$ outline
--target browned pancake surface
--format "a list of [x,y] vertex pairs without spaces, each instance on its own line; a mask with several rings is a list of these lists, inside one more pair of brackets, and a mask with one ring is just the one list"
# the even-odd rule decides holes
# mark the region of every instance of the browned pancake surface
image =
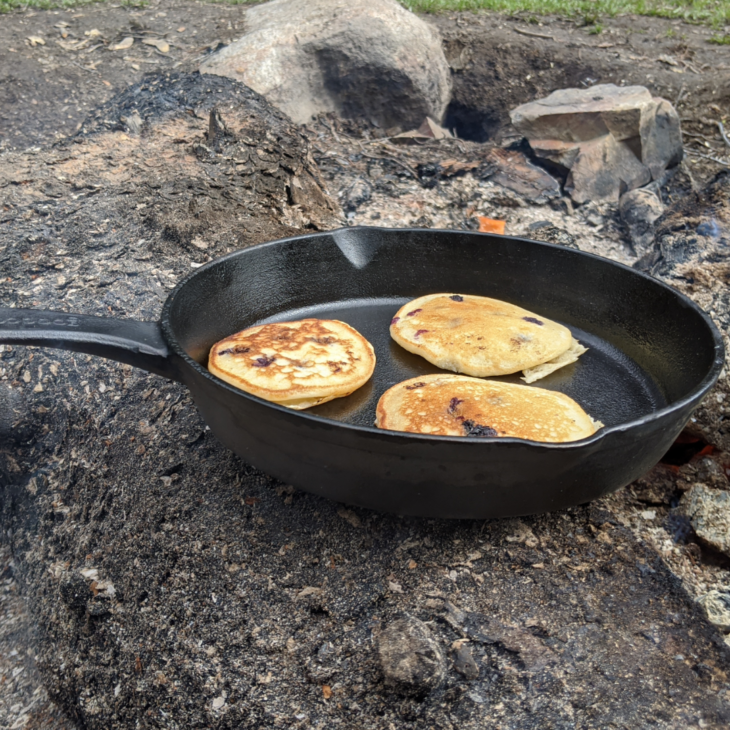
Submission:
[[539,388],[478,379],[460,375],[434,374],[410,379],[394,386],[384,393],[377,406],[376,425],[384,429],[436,435],[472,437],[512,437],[545,442],[561,442],[578,440],[592,435],[602,424],[595,422],[574,400],[563,394]]
[[360,333],[345,323],[335,320],[305,319],[297,321],[268,324],[246,329],[220,341],[211,348],[208,366],[210,372],[242,390],[274,402],[296,409],[306,408],[339,397],[348,395],[361,386],[371,377],[375,364],[375,356],[372,346]]

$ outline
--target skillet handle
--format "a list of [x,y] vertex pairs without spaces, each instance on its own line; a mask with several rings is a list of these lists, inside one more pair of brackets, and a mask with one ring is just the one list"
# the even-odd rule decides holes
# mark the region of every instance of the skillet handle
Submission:
[[73,315],[54,311],[0,307],[0,344],[29,345],[64,349],[103,357],[135,366],[173,380],[181,380],[157,322],[148,322],[82,315]]

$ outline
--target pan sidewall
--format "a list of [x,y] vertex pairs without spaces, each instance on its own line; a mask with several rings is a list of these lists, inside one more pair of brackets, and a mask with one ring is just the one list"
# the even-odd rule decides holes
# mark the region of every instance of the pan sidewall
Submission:
[[693,406],[667,414],[663,418],[608,434],[602,439],[583,443],[547,445],[522,441],[492,442],[436,438],[418,438],[392,433],[342,428],[338,423],[319,419],[300,419],[297,415],[241,395],[225,392],[206,378],[197,378],[189,384],[196,405],[216,437],[246,462],[288,484],[331,500],[380,511],[420,517],[481,519],[545,513],[592,501],[623,487],[651,469],[666,452],[690,416]]

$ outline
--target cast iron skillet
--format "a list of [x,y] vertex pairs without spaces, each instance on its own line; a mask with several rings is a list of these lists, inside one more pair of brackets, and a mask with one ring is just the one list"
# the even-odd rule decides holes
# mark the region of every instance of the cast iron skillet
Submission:
[[[242,250],[205,265],[183,280],[167,298],[159,324],[31,310],[0,309],[0,342],[63,348],[112,358],[185,383],[214,435],[247,462],[297,487],[342,502],[400,514],[455,518],[487,518],[541,513],[584,503],[624,486],[647,471],[662,457],[719,375],[723,362],[722,340],[711,319],[686,297],[660,282],[612,261],[574,250],[518,238],[451,231],[368,228],[361,227],[290,238]],[[567,325],[590,350],[575,364],[561,369],[537,384],[569,394],[606,427],[580,442],[549,444],[510,438],[462,438],[418,435],[378,430],[373,426],[376,401],[387,387],[410,377],[440,370],[390,341],[388,326],[395,311],[407,300],[436,291],[483,295],[507,300]],[[254,324],[306,317],[341,319],[358,329],[375,347],[378,362],[372,380],[350,396],[298,413],[243,393],[210,375],[205,367],[210,346],[221,338]]]

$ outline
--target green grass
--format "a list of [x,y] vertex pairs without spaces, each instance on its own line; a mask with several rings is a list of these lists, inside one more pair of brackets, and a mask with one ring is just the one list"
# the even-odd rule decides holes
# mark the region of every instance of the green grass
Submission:
[[730,35],[715,35],[708,39],[709,43],[717,45],[730,45]]
[[[401,0],[402,5],[414,11],[433,13],[445,11],[488,10],[510,14],[527,13],[526,22],[535,22],[538,16],[549,14],[571,17],[588,25],[596,24],[600,17],[631,13],[635,14],[687,20],[711,25],[718,28],[730,22],[730,0]],[[99,0],[0,0],[0,13],[18,9],[76,7]],[[257,0],[217,0],[234,4],[248,4]],[[126,4],[135,4],[140,0],[127,0]]]
[[451,10],[476,10],[483,9],[512,14],[525,12],[573,17],[577,19],[592,18],[594,23],[601,16],[612,16],[631,13],[641,15],[680,19],[719,26],[730,22],[730,2],[726,0],[402,0],[402,4],[412,10],[422,12],[435,12]]

